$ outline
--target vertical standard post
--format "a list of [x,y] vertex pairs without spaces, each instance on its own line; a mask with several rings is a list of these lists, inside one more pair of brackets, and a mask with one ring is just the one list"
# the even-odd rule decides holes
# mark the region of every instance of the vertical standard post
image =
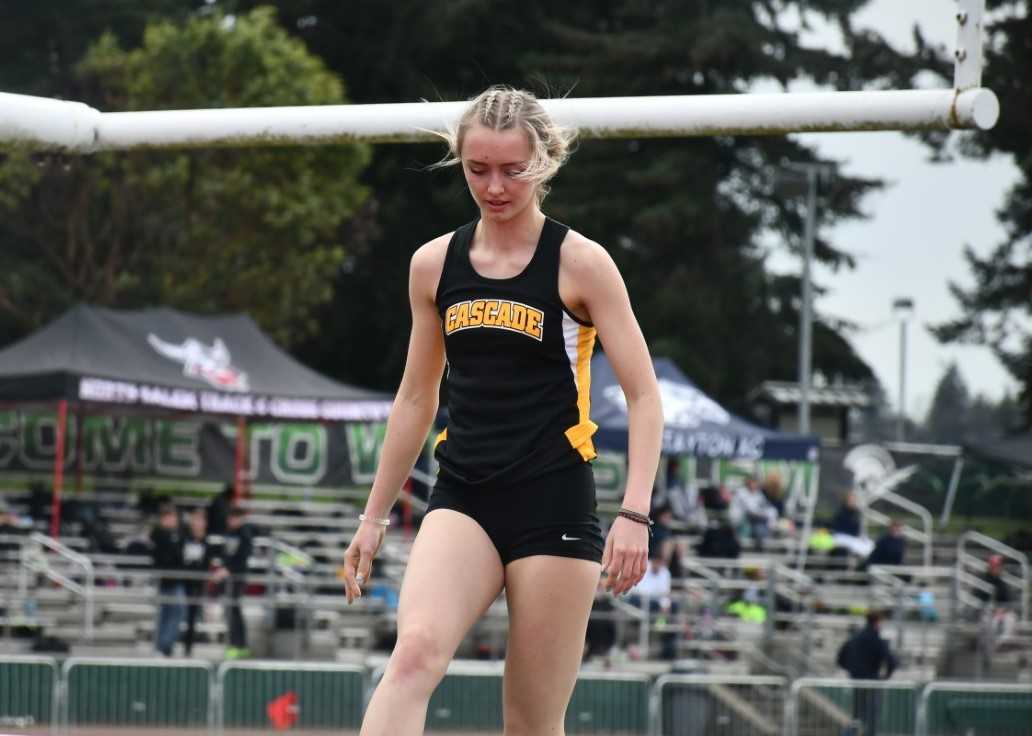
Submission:
[[68,401],[63,399],[58,402],[58,410],[56,430],[55,453],[53,476],[52,510],[51,517],[50,535],[55,539],[59,537],[61,505],[61,495],[63,480],[65,445],[65,440],[67,425]]
[[897,441],[901,442],[905,442],[905,420],[906,392],[905,387],[906,369],[907,320],[905,316],[900,320],[900,333],[899,390],[899,412],[897,424]]
[[958,0],[956,17],[958,25],[955,60],[954,88],[958,90],[981,87],[982,73],[982,23],[985,10],[985,0]]
[[804,252],[802,282],[802,301],[800,313],[799,377],[800,390],[799,415],[799,433],[806,434],[810,433],[810,401],[812,330],[812,297],[811,264],[813,258],[816,223],[816,204],[818,168],[813,164],[806,168],[808,184],[807,203],[804,237]]

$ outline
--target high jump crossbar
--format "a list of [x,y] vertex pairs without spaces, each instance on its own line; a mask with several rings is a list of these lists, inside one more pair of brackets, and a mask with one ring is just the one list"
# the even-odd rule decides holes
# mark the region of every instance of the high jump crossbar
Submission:
[[[982,28],[985,0],[958,0],[954,88],[909,90],[553,99],[541,102],[558,123],[579,129],[585,138],[630,138],[753,135],[836,131],[990,129],[999,118],[999,102],[993,91],[981,87]],[[349,142],[392,143],[429,141],[459,117],[467,102],[441,102],[154,111],[105,113],[79,102],[4,93],[0,93],[0,141],[33,149],[75,153],[134,149],[316,144]]]

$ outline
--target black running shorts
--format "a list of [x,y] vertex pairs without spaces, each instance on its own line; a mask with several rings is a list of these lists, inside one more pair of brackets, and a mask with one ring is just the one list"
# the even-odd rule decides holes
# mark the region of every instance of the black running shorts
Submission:
[[596,508],[594,479],[590,463],[578,463],[572,466],[527,480],[512,488],[463,487],[450,480],[447,485],[438,483],[431,494],[428,513],[438,509],[448,509],[468,515],[483,528],[499,552],[503,565],[524,557],[544,555],[574,558],[600,562],[605,547]]

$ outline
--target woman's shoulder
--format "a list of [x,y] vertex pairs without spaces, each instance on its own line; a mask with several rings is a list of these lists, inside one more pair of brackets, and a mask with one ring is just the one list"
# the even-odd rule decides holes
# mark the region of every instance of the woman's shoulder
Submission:
[[570,229],[562,243],[560,254],[561,269],[574,277],[587,277],[601,269],[608,269],[614,267],[613,260],[605,248],[600,244],[577,231]]
[[441,235],[423,244],[414,252],[411,261],[412,272],[424,276],[435,271],[439,273],[442,267],[447,253],[448,247],[454,232],[450,232]]

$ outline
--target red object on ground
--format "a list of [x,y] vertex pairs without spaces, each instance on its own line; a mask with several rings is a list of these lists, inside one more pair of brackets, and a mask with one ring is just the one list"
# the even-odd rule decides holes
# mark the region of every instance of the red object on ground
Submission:
[[280,730],[287,730],[295,725],[298,717],[297,695],[291,690],[276,698],[268,703],[266,708],[268,717],[275,729]]

